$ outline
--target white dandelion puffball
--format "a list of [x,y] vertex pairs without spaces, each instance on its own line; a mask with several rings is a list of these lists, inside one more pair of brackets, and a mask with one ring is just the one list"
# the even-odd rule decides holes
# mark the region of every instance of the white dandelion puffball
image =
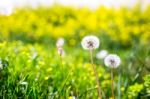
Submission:
[[96,58],[99,59],[104,59],[108,54],[107,50],[102,50],[96,54]]
[[104,62],[107,67],[116,68],[121,64],[121,60],[120,57],[115,54],[109,54],[109,55],[105,57]]
[[59,38],[56,43],[57,48],[58,47],[62,47],[64,44],[65,40],[63,38]]
[[99,46],[100,42],[98,38],[96,36],[90,35],[91,36],[87,36],[82,39],[81,44],[84,49],[87,50],[97,49]]

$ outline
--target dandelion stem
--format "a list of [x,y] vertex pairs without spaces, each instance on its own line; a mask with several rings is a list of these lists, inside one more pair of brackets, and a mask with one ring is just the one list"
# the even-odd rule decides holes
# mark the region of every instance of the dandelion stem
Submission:
[[[64,71],[63,60],[62,55],[60,55],[61,67],[62,71]],[[62,77],[64,80],[64,74],[63,72]]]
[[114,78],[113,74],[114,68],[112,68],[111,71],[111,87],[112,95],[113,99],[115,99],[114,90]]
[[92,50],[90,50],[90,52],[91,64],[94,72],[95,78],[98,88],[98,95],[100,99],[102,99],[102,97],[101,92],[102,94],[101,90],[100,83],[99,84],[98,74],[96,70],[96,66],[95,68],[93,61],[93,57]]

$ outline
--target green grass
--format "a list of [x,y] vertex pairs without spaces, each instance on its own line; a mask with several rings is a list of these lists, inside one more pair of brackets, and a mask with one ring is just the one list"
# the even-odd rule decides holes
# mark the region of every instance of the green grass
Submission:
[[[130,9],[122,7],[118,10],[101,7],[92,12],[90,9],[84,8],[76,9],[76,8],[57,5],[50,7],[40,7],[36,9],[28,8],[22,8],[16,9],[14,13],[9,16],[0,15],[0,99],[18,99],[16,98],[25,99],[70,99],[73,95],[78,99],[97,99],[97,88],[93,71],[91,66],[89,52],[84,50],[81,46],[81,41],[84,36],[93,34],[100,39],[100,48],[93,53],[94,63],[98,72],[99,80],[102,90],[103,99],[109,99],[112,97],[111,92],[111,87],[110,68],[105,66],[103,60],[99,60],[95,57],[97,52],[103,49],[107,50],[108,52],[117,54],[122,60],[120,67],[114,70],[115,90],[115,95],[116,99],[150,99],[150,28],[149,30],[150,24],[150,7],[148,7],[144,10],[141,11],[141,7],[140,4]],[[65,41],[64,49],[67,55],[61,59],[57,52],[56,44],[56,39],[60,37],[64,37]]]
[[[47,98],[52,99],[66,99],[71,96],[75,96],[76,98],[83,99],[96,99],[97,95],[96,85],[95,80],[92,69],[90,63],[88,52],[83,50],[80,45],[74,46],[70,46],[66,44],[64,48],[66,52],[66,56],[61,60],[57,53],[57,49],[55,48],[55,44],[44,44],[36,43],[32,44],[19,41],[14,41],[10,42],[0,42],[0,56],[1,60],[3,60],[2,64],[5,68],[0,71],[0,98],[7,99],[23,98],[36,99],[43,99]],[[145,97],[145,99],[148,99],[149,95],[145,90],[144,83],[144,79],[143,81],[144,76],[150,73],[149,63],[150,61],[150,47],[145,47],[141,45],[136,48],[135,47],[125,50],[119,48],[116,52],[105,45],[105,48],[109,48],[109,52],[115,52],[121,57],[122,63],[120,67],[115,70],[115,96],[119,99],[128,99],[126,98],[136,99],[140,97]],[[104,66],[103,61],[99,60],[94,57],[94,62],[96,66],[102,88],[104,98],[110,98],[111,96],[110,69]],[[137,83],[143,86],[136,89],[132,90],[134,85],[138,86]],[[95,50],[94,55],[100,50]],[[21,82],[27,82],[27,84],[21,84]],[[101,46],[100,49],[104,49]]]

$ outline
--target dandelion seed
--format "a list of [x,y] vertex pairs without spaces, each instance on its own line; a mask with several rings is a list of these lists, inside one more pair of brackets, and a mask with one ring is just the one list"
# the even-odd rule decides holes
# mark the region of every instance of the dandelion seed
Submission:
[[63,38],[59,38],[56,43],[57,48],[58,47],[62,47],[64,44],[65,40]]
[[97,53],[96,58],[99,59],[104,59],[108,54],[107,50],[101,50],[101,51]]
[[115,54],[111,54],[107,56],[106,57],[104,61],[104,62],[107,67],[116,68],[121,64],[121,60],[120,57]]
[[100,41],[99,40],[96,36],[90,35],[91,36],[87,36],[83,38],[81,44],[84,49],[87,50],[97,49],[99,47]]

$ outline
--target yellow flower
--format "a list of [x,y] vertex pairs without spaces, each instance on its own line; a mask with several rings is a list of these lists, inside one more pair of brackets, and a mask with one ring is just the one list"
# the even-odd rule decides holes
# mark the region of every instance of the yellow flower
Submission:
[[37,62],[40,64],[38,65],[42,65],[46,64],[42,61]]
[[47,71],[48,72],[52,71],[52,68],[48,68]]
[[5,47],[7,43],[5,40],[4,42],[2,42],[0,43],[0,47]]
[[76,99],[75,96],[69,96],[68,99]]
[[48,80],[50,78],[47,76],[43,79]]

